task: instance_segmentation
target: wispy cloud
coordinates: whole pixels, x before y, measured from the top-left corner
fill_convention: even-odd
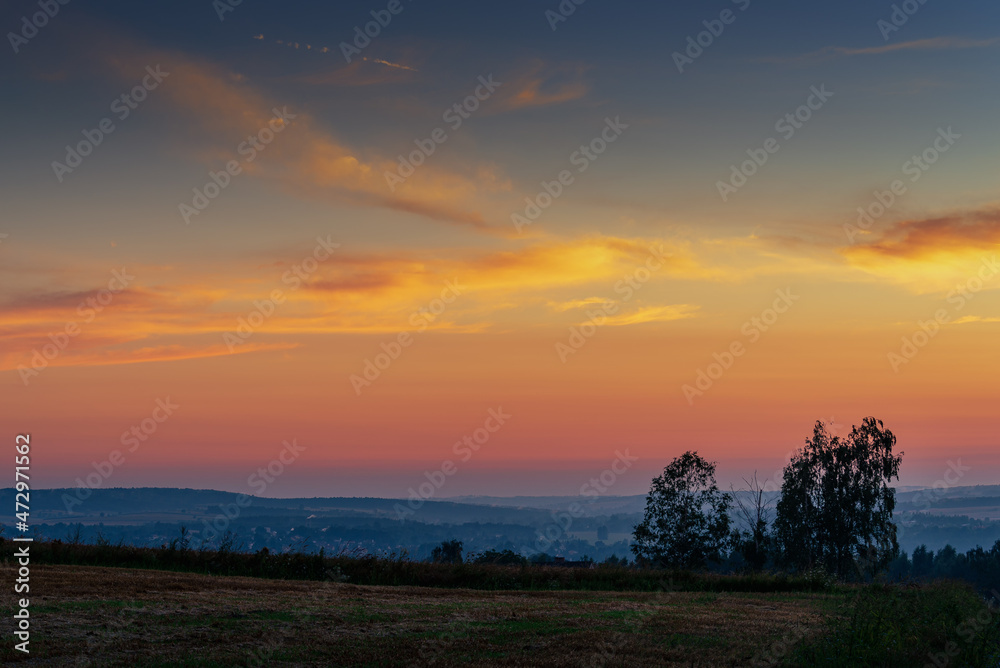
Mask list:
[[[1000,323],[1000,317],[969,316],[964,316],[952,322],[955,324],[986,323]]]
[[[353,146],[324,128],[319,121],[305,110],[290,104],[288,109],[296,115],[285,133],[267,149],[267,158],[244,166],[246,171],[301,196],[349,203],[357,206],[386,208],[410,213],[433,220],[468,226],[491,234],[506,235],[512,233],[506,221],[488,222],[483,215],[491,195],[511,189],[509,180],[493,166],[482,164],[461,172],[428,163],[392,191],[384,175],[396,172],[397,160],[376,150]],[[215,64],[174,52],[164,52],[115,44],[103,58],[126,81],[134,80],[137,61],[162,63],[183,86],[164,86],[162,97],[189,120],[187,132],[202,134],[199,151],[207,161],[231,160],[239,137],[257,133],[272,117],[268,94],[249,85],[240,77]],[[386,67],[396,73],[401,68]]]
[[[377,66],[368,61],[358,58],[348,65],[341,65],[315,72],[298,76],[296,80],[307,84],[321,86],[359,87],[395,84],[412,81],[413,77],[409,73],[410,69],[396,68]]]
[[[960,49],[983,48],[993,46],[1000,42],[1000,38],[978,40],[956,37],[937,37],[906,42],[868,47],[852,47],[830,46],[805,54],[789,56],[775,56],[760,58],[764,62],[787,64],[802,64],[814,61],[842,57],[877,55],[905,51],[949,50]]]
[[[597,304],[604,304],[608,302],[608,298],[593,297],[562,302],[548,302],[549,308],[556,312],[563,312],[576,309],[583,308]]]
[[[339,56],[339,50],[328,46],[314,46],[308,43],[281,39],[271,40],[267,40],[263,34],[252,35],[253,40],[266,41],[284,47],[299,50],[311,51],[320,54],[326,54],[331,53]],[[392,62],[381,58],[376,58],[360,57],[361,61],[377,63],[388,67],[417,72],[420,70],[410,66]]]
[[[512,77],[510,81],[506,81],[498,93],[495,109],[499,111],[511,111],[527,108],[551,106],[581,99],[589,93],[591,87],[584,79],[586,68],[580,65],[568,64],[555,65],[536,60],[521,73]]]
[[[623,326],[673,321],[695,317],[699,309],[697,305],[684,304],[642,307],[630,313],[621,313],[610,316],[603,324],[607,326]]]
[[[367,57],[363,57],[364,61],[372,62],[381,64],[389,67],[394,68],[416,72],[420,71],[415,68],[404,65],[397,63],[390,62],[386,60],[377,58],[373,59],[368,59]]]

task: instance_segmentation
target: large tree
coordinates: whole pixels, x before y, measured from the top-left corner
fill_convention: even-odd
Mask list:
[[[634,541],[631,548],[638,562],[656,566],[669,566],[685,568],[701,568],[708,561],[718,559],[729,535],[729,496],[718,489],[715,478],[715,463],[706,461],[695,452],[688,451],[671,462],[658,477],[654,478],[647,498],[644,519],[634,530]]]
[[[831,435],[822,422],[816,422],[813,435],[785,468],[780,500],[777,505],[774,532],[785,562],[791,566],[801,568],[820,566],[841,577],[871,573],[885,567],[899,552],[892,516],[895,505],[895,493],[889,482],[897,478],[902,456],[892,454],[897,438],[879,421],[869,416],[845,438]]]

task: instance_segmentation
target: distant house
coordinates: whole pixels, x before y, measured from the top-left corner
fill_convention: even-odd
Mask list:
[[[595,564],[592,560],[582,561],[569,561],[564,558],[566,557],[555,557],[551,565],[570,568],[587,568],[591,569],[595,568]]]

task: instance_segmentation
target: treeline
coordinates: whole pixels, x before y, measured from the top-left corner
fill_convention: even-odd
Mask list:
[[[962,553],[949,545],[935,552],[924,546],[917,547],[912,556],[903,551],[881,571],[873,576],[860,570],[852,580],[865,579],[896,583],[929,582],[939,580],[960,580],[968,583],[986,597],[1000,601],[1000,539],[988,551],[979,546]],[[555,563],[555,558],[543,552],[526,558],[510,550],[489,550],[468,555],[467,563],[476,564],[527,565],[531,564],[544,565]],[[721,560],[708,565],[704,572],[720,574],[735,574],[753,572],[753,568],[739,551],[729,551]],[[432,561],[443,563],[462,563],[461,542],[449,541],[436,548]],[[585,556],[580,562],[571,562],[578,566],[591,564],[595,567],[636,568],[634,563],[630,564],[628,560],[611,557],[598,563]],[[778,563],[770,561],[759,571],[777,573],[782,570]],[[810,577],[815,580],[822,571],[816,571]]]
[[[221,550],[192,549],[180,538],[161,548],[141,547],[103,542],[96,544],[65,542],[61,540],[34,542],[31,548],[32,563],[145,569],[190,572],[215,575],[322,581],[362,585],[414,586],[502,590],[543,590],[772,592],[833,590],[836,586],[830,578],[819,572],[794,576],[781,574],[727,575],[694,571],[641,569],[619,565],[600,565],[593,568],[566,568],[551,564],[522,561],[515,565],[492,562],[488,554],[482,559],[474,558],[471,563],[419,562],[408,559],[405,553],[386,556],[313,553],[288,552],[276,553],[265,548],[253,553],[236,552],[224,541]],[[14,554],[20,544],[0,538],[0,560],[7,565],[17,563]]]
[[[101,541],[95,544],[59,540],[34,542],[31,549],[34,563],[136,568],[264,578],[327,581],[366,585],[453,587],[493,590],[526,589],[535,590],[570,589],[625,591],[735,591],[764,592],[833,590],[837,580],[819,568],[796,574],[774,568],[755,573],[735,551],[706,570],[644,568],[625,559],[611,558],[599,563],[589,559],[562,564],[544,552],[527,558],[510,550],[490,550],[463,556],[460,541],[449,541],[436,548],[433,560],[422,562],[410,560],[405,552],[391,555],[303,553],[294,551],[272,552],[266,548],[250,553],[233,550],[231,537],[226,537],[219,549],[190,548],[183,535],[163,547],[153,548]],[[979,547],[961,554],[949,545],[936,553],[921,546],[910,556],[902,552],[877,579],[893,582],[926,582],[944,579],[967,581],[988,599],[1000,600],[1000,539],[989,551]],[[0,558],[6,564],[14,563],[15,542],[0,538]]]
[[[980,546],[962,553],[949,545],[935,552],[923,546],[917,547],[909,558],[905,552],[899,555],[887,568],[886,575],[889,580],[896,581],[951,579],[963,580],[971,584],[979,591],[1000,600],[1000,539],[987,551]]]

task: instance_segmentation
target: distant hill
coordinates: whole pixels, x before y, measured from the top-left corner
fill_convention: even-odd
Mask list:
[[[292,545],[329,551],[405,552],[415,558],[427,557],[434,546],[445,540],[463,540],[466,552],[509,549],[527,555],[541,551],[575,560],[585,555],[599,560],[613,555],[627,558],[632,529],[642,518],[646,496],[466,496],[418,503],[400,499],[356,497],[251,498],[248,505],[243,495],[224,491],[168,488],[113,488],[93,490],[88,496],[75,489],[36,489],[31,491],[31,525],[52,539],[65,537],[82,524],[84,538],[117,540],[156,547],[178,536],[183,526],[196,538],[211,536],[210,524],[233,531],[245,549],[285,549]],[[900,545],[908,553],[922,543],[935,550],[950,544],[963,551],[980,545],[989,549],[1000,536],[1000,484],[935,489],[911,489],[897,492],[896,520]],[[14,506],[14,489],[0,489],[0,503]],[[773,513],[778,493],[769,493]],[[13,533],[8,525],[4,535]]]
[[[564,509],[575,503],[581,505],[587,515],[593,515],[615,513],[643,513],[645,506],[645,495],[635,495],[631,496],[523,496],[507,497],[485,496],[469,496],[449,497],[450,501],[466,504],[517,508]]]

